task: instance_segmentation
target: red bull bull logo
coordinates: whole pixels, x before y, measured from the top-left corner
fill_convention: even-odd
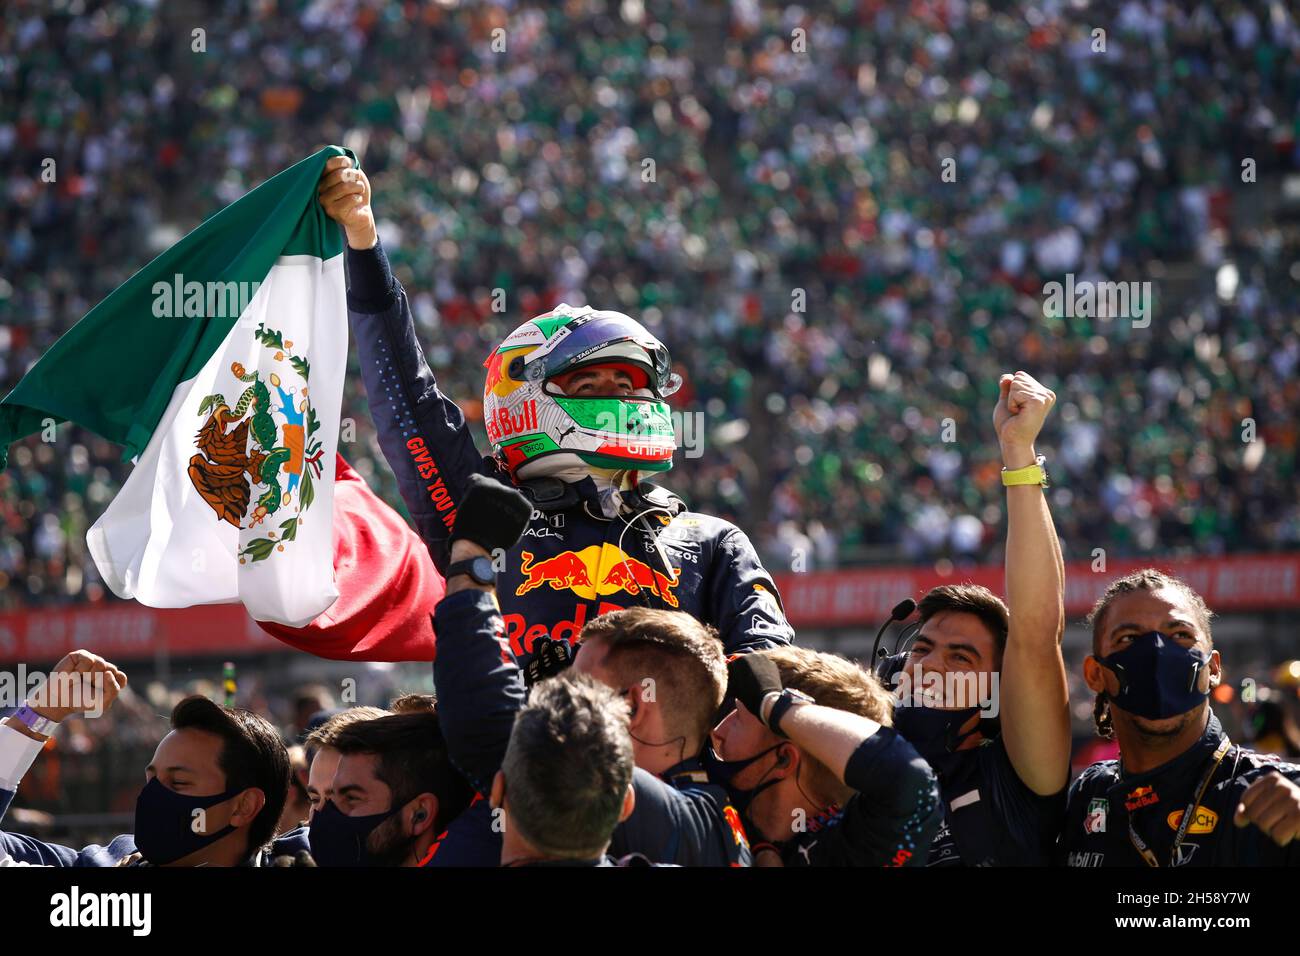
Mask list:
[[[535,346],[521,350],[517,347],[508,347],[510,339],[489,356],[484,363],[486,374],[484,392],[485,398],[490,395],[504,398],[516,391],[523,383],[509,377],[507,370],[509,361],[519,355],[525,355],[532,351]]]
[[[608,542],[575,551],[566,551],[538,562],[530,551],[521,552],[523,581],[516,590],[516,596],[522,596],[546,583],[555,591],[569,590],[588,600],[623,592],[636,596],[646,592],[657,596],[674,609],[680,605],[673,591],[680,579],[680,568],[674,568],[671,578]]]

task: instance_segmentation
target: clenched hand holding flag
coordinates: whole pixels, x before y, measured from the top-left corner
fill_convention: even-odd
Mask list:
[[[242,601],[252,617],[298,629],[313,621],[335,603],[333,503],[340,408],[347,353],[347,321],[341,237],[316,200],[316,187],[327,159],[347,151],[328,147],[281,173],[212,217],[118,288],[53,345],[0,405],[0,466],[12,441],[41,428],[47,419],[71,420],[125,447],[125,456],[137,462],[125,485],[88,534],[88,548],[113,593],[157,608]],[[363,505],[386,509],[362,484]]]

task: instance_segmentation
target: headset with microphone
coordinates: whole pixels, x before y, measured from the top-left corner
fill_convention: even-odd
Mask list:
[[[916,611],[917,603],[908,597],[894,607],[889,617],[880,628],[874,641],[871,661],[874,672],[886,689],[893,690],[896,677],[905,667],[910,653],[910,645],[923,623],[917,620],[903,627],[894,643],[893,653],[889,654],[881,644],[885,633],[892,624],[904,621]],[[990,738],[1000,733],[1000,722],[998,717],[986,717],[981,710],[980,729],[985,738]]]
[[[917,605],[913,599],[906,598],[895,606],[875,637],[871,657],[871,665],[877,676],[885,687],[891,687],[893,678],[905,665],[909,650],[903,645],[914,636],[919,627],[919,621],[904,627],[895,641],[893,654],[889,654],[881,645],[885,633],[892,624],[904,621],[915,612]]]

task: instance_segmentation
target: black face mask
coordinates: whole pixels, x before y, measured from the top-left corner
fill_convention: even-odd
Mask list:
[[[783,744],[776,744],[751,757],[734,760],[723,760],[719,758],[711,745],[705,748],[702,755],[702,764],[710,780],[724,786],[732,799],[732,804],[747,826],[750,822],[748,812],[757,796],[765,790],[779,782],[779,778],[765,781],[752,788],[744,789],[733,786],[731,781],[748,767],[768,754],[779,748]]]
[[[1113,672],[1120,683],[1119,692],[1109,699],[1126,712],[1149,719],[1162,719],[1183,714],[1198,707],[1209,694],[1197,688],[1200,671],[1209,665],[1209,656],[1199,649],[1184,647],[1159,632],[1150,632],[1132,639],[1124,649],[1096,659],[1100,664]]]
[[[317,865],[323,867],[374,866],[391,865],[385,860],[378,858],[368,850],[368,838],[377,827],[400,811],[400,805],[388,811],[362,816],[350,816],[343,814],[331,800],[327,800],[312,819],[308,834],[311,854]],[[385,858],[389,854],[379,854]]]
[[[962,743],[981,729],[979,723],[970,731],[963,733],[961,729],[973,716],[982,710],[977,706],[950,710],[914,705],[897,707],[894,714],[894,729],[907,740],[936,772],[943,773]]]
[[[194,811],[206,810],[241,793],[242,789],[233,789],[217,795],[196,797],[183,795],[166,786],[155,776],[143,788],[137,798],[134,837],[137,849],[148,862],[156,866],[166,865],[207,847],[237,829],[229,825],[213,833],[199,833],[194,829],[204,817]]]

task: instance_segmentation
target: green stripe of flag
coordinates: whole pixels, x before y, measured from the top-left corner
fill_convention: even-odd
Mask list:
[[[171,284],[178,273],[184,281],[260,283],[281,255],[309,254],[325,260],[342,253],[340,232],[315,199],[315,190],[327,159],[342,154],[357,162],[353,151],[330,145],[279,174],[218,213],[141,269],[78,322],[34,365],[0,405],[0,470],[6,466],[9,444],[40,429],[45,419],[74,422],[125,447],[124,460],[136,457],[148,443],[178,384],[194,377],[229,334],[240,315],[158,318],[154,312],[156,282]]]

